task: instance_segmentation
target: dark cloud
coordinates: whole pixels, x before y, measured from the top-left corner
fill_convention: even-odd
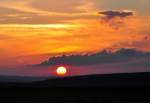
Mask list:
[[[126,27],[126,26],[124,18],[126,18],[130,16],[133,16],[134,14],[134,12],[130,11],[115,11],[112,10],[108,11],[102,11],[98,13],[103,16],[101,17],[100,21],[101,19],[101,23],[105,23],[106,24],[112,28],[118,30],[118,29]]]
[[[124,18],[129,16],[133,16],[131,15],[135,14],[131,11],[102,11],[98,13],[103,15],[108,19],[112,19],[117,17]]]
[[[73,65],[77,66],[82,65],[88,65],[101,64],[118,63],[122,62],[126,62],[138,59],[139,57],[139,59],[147,57],[150,58],[150,53],[146,53],[141,51],[138,51],[134,49],[123,49],[125,48],[121,49],[115,52],[114,53],[106,50],[103,51],[95,54],[89,55],[72,55],[68,56],[64,55],[59,57],[53,57],[51,58],[47,61],[42,62],[40,65],[41,66],[45,66],[62,65]]]
[[[140,15],[147,15],[147,17],[150,13],[149,11],[150,9],[150,5],[149,7],[150,1],[150,0],[92,0],[90,1],[94,1],[97,8],[101,10],[124,10],[124,9],[137,11]]]

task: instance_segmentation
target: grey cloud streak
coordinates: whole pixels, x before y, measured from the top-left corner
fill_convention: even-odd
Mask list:
[[[125,18],[129,16],[133,16],[134,13],[131,11],[102,11],[98,13],[103,15],[108,19],[112,19],[117,17],[121,18]]]

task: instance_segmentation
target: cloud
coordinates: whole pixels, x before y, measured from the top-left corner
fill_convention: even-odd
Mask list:
[[[129,16],[133,16],[134,13],[131,11],[102,11],[98,13],[103,15],[108,19],[113,19],[117,17],[121,18],[125,18]]]
[[[145,15],[149,16],[150,12],[149,13],[150,8],[149,3],[150,5],[150,0],[90,0],[95,2],[95,7],[96,7],[100,10],[122,10],[126,9],[129,10],[133,10],[137,12],[141,15]]]
[[[79,6],[83,5],[85,3],[84,0],[74,1],[75,0],[70,0],[66,2],[66,0],[59,0],[61,1],[53,0],[40,0],[36,1],[38,0],[34,0],[30,3],[29,7],[30,6],[37,9],[44,11],[57,12],[61,12],[65,13],[63,12],[67,13],[65,12],[72,13],[78,13],[83,12],[82,10],[77,8]]]
[[[145,7],[149,8],[149,1],[147,0],[132,0],[134,1],[129,0],[125,1],[119,0],[111,0],[113,1],[107,0],[77,0],[79,1],[71,0],[46,0],[20,0],[0,0],[0,19],[1,23],[25,23],[29,24],[34,23],[32,24],[39,23],[56,23],[61,22],[59,23],[65,22],[70,20],[79,19],[84,19],[88,17],[93,17],[97,14],[94,15],[95,12],[97,12],[97,10],[121,10],[126,9],[133,10],[138,12],[140,11],[144,12],[150,10]],[[111,16],[107,14],[107,17],[112,18],[117,17],[116,14],[120,17],[123,18],[122,14],[127,17],[128,14],[128,16],[133,12],[127,11],[102,11],[101,13],[111,12],[114,14]],[[21,17],[11,18],[13,16],[12,14],[21,14]],[[6,14],[7,15],[7,13],[12,13],[10,14],[8,14],[9,17],[4,17],[3,19],[2,15]],[[105,15],[106,17],[106,14],[102,14]],[[107,3],[110,2],[109,4]],[[141,9],[143,10],[138,10]]]
[[[93,14],[94,9],[93,2],[82,0],[78,1],[70,0],[66,2],[66,0],[62,0],[58,1],[54,0],[21,0],[23,1],[17,0],[12,1],[10,0],[1,0],[0,3],[0,14],[1,12],[0,19],[1,23],[13,23],[20,24],[18,23],[33,24],[40,24],[59,23],[63,23],[67,21],[84,18],[89,18],[94,17],[91,15],[91,11]]]
[[[148,57],[146,58],[150,58],[150,53],[142,52],[143,51],[138,51],[134,49],[128,49],[122,48],[124,49],[121,49],[115,52],[114,53],[106,50],[103,51],[95,54],[87,55],[72,55],[68,56],[64,55],[59,57],[53,57],[51,58],[47,61],[42,62],[40,65],[41,66],[47,66],[64,65],[75,65],[73,66],[87,65],[104,64],[119,63],[123,62],[127,62],[143,58]]]
[[[41,15],[51,16],[55,15],[60,16],[69,16],[74,15],[72,14],[79,15],[83,13],[86,13],[86,11],[91,10],[93,5],[92,4],[94,3],[90,2],[85,1],[87,0],[82,0],[78,1],[70,0],[66,2],[66,0],[55,1],[55,0],[25,0],[19,1],[21,0],[16,0],[12,2],[13,1],[6,0],[6,2],[4,2],[0,1],[0,7],[6,8],[9,9],[15,10],[26,13],[31,13]],[[71,12],[71,15],[70,14]]]
[[[140,41],[131,42],[133,43],[130,45],[139,49],[141,49],[141,48],[146,51],[149,51],[150,49],[150,45],[148,45],[150,42],[150,40],[146,39],[146,41],[144,37],[144,40]]]
[[[1,34],[0,35],[0,40],[3,40],[14,39],[14,37],[9,35]]]
[[[136,48],[137,50],[150,51],[150,45],[148,45],[150,42],[150,36],[146,35],[148,36],[143,36],[137,39],[137,40],[132,41],[128,42],[130,41],[126,42],[119,42],[113,45],[112,47],[115,49],[123,47],[128,48]],[[142,33],[141,35],[143,35]],[[136,38],[135,36],[134,38]]]
[[[124,22],[128,22],[125,20],[129,18],[126,18],[134,15],[134,12],[132,11],[127,10],[129,11],[126,10],[120,11],[115,11],[111,10],[109,11],[100,11],[99,13],[101,16],[101,20],[100,18],[101,22],[101,23],[108,24],[108,26],[109,26],[114,29],[118,30],[118,29],[126,27],[126,23]]]

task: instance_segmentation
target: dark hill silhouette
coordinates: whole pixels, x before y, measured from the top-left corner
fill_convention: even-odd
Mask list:
[[[15,82],[17,83],[9,82],[0,82],[0,87],[41,87],[39,88],[44,87],[78,87],[82,86],[85,87],[94,86],[98,87],[113,86],[150,86],[150,81],[149,83],[150,77],[150,72],[146,72],[140,73],[140,72],[138,73],[122,73],[108,74],[98,75],[100,74],[94,75],[90,75],[78,76],[60,77],[50,78],[46,80],[37,81],[31,82],[24,82],[26,83],[20,82]]]
[[[21,83],[28,82],[39,81],[47,79],[49,77],[37,77],[29,76],[31,77],[27,76],[0,76],[0,82],[13,82],[11,83],[15,82],[13,83],[18,82],[23,82]]]
[[[134,60],[139,58],[143,58],[147,57],[146,58],[150,57],[150,53],[139,51],[138,51],[134,49],[127,49],[123,48],[115,52],[111,52],[106,50],[99,52],[95,54],[87,55],[89,54],[83,55],[68,55],[70,56],[62,55],[63,56],[48,58],[50,59],[43,62],[40,64],[38,65],[41,66],[48,66],[64,64],[67,65],[88,65],[95,64],[106,63],[123,62],[131,60]]]
[[[60,101],[60,103],[112,103],[146,103],[148,99],[149,102],[149,91],[148,87],[146,90],[146,87],[150,86],[150,81],[149,83],[150,77],[150,73],[127,73],[123,74],[95,75],[77,76],[73,77],[69,77],[50,79],[44,81],[28,83],[0,83],[0,90],[1,88],[0,96],[1,100],[12,102],[13,101],[18,101],[20,98],[19,102],[22,101],[26,102],[30,101],[37,102],[55,102],[53,103]]]
[[[46,80],[41,82],[33,83],[35,85],[46,87],[50,86],[51,87],[59,87],[66,86],[64,87],[79,86],[85,86],[83,87],[90,86],[141,86],[148,85],[146,86],[150,85],[149,81],[150,79],[150,73],[146,72],[144,74],[144,72],[142,73],[129,73],[111,74],[95,75],[78,76],[70,77],[59,78]]]

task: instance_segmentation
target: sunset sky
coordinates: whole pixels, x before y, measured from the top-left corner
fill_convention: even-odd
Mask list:
[[[108,49],[113,50],[121,48],[134,48],[145,51],[150,51],[150,5],[150,0],[0,0],[0,62],[0,66],[7,66],[8,64],[12,64],[16,61],[20,63],[33,63],[40,62],[42,57],[46,54],[50,54],[48,55],[51,56],[62,54],[90,53],[100,51],[104,49]],[[36,60],[32,59],[36,56],[40,56]],[[33,58],[28,60],[28,57]]]

